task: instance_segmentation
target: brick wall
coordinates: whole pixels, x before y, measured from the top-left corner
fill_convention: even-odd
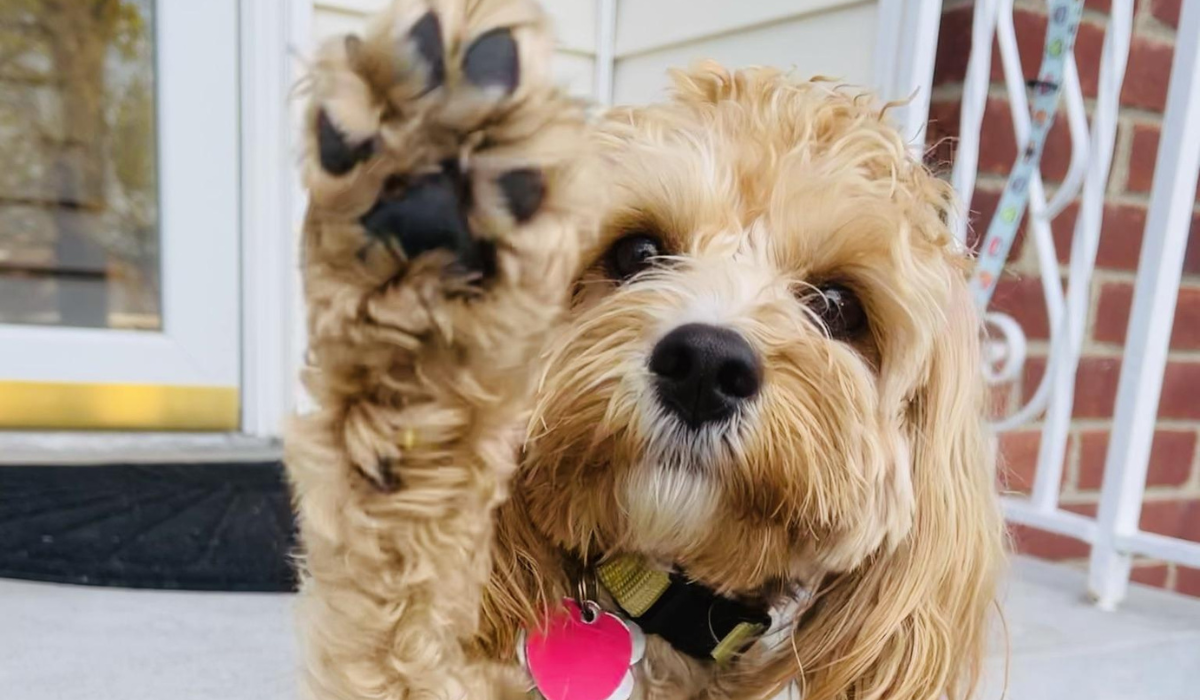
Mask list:
[[[1094,516],[1098,500],[1140,248],[1158,144],[1181,0],[1137,0],[1131,51],[1122,95],[1118,134],[1091,297],[1084,352],[1076,382],[1075,406],[1062,483],[1062,506],[1069,510]],[[1195,209],[1152,454],[1140,527],[1145,530],[1200,542],[1200,289],[1200,203]],[[1012,314],[1022,325],[1030,340],[1030,357],[1022,377],[1014,385],[997,389],[997,410],[1010,413],[1031,396],[1045,368],[1048,328],[1035,252],[1022,235],[1013,247],[1006,276],[998,285],[992,308]],[[963,80],[970,50],[973,3],[952,0],[945,5],[938,50],[929,137],[931,158],[947,170],[953,158],[953,137],[957,135]],[[977,187],[973,202],[972,223],[976,233],[986,230],[1017,149],[997,49],[993,46],[992,83],[984,119]],[[1076,46],[1081,84],[1090,114],[1096,96],[1100,56],[1110,0],[1087,0]],[[1001,437],[1007,490],[1027,494],[1034,473],[1041,425],[1035,424]],[[1026,79],[1033,79],[1039,66],[1046,25],[1045,4],[1028,0],[1017,0],[1014,18]],[[1056,560],[1085,561],[1088,551],[1085,543],[1016,525],[1012,529],[1020,551]],[[1200,596],[1200,570],[1149,560],[1136,562],[1133,580]],[[1064,118],[1053,127],[1043,157],[1043,174],[1050,193],[1066,173],[1072,151]],[[1065,275],[1077,207],[1073,205],[1053,222],[1061,275]]]

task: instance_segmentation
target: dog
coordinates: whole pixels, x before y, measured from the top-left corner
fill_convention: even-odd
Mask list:
[[[304,383],[317,408],[289,426],[285,457],[301,530],[299,619],[304,641],[304,687],[311,698],[518,698],[547,692],[530,666],[529,645],[553,620],[615,615],[640,653],[621,692],[635,698],[764,698],[796,684],[806,700],[966,698],[977,678],[1005,545],[994,489],[993,442],[985,427],[978,320],[966,293],[967,256],[948,231],[953,192],[915,159],[872,99],[821,80],[800,81],[765,67],[730,72],[711,63],[673,74],[673,96],[661,105],[612,109],[595,119],[551,84],[549,24],[540,7],[527,0],[397,0],[360,35],[334,38],[320,48],[311,66],[303,171],[311,201],[303,232],[303,271],[310,339]]]

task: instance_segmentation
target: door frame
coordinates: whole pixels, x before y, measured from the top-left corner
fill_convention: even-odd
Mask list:
[[[0,402],[0,417],[38,404],[42,419],[5,425],[0,442],[27,455],[116,451],[126,455],[144,444],[158,455],[174,444],[199,453],[206,447],[243,452],[276,441],[302,394],[297,379],[305,341],[299,277],[299,234],[305,199],[298,177],[300,97],[299,84],[312,39],[312,3],[308,0],[234,0],[231,4],[237,32],[227,43],[233,48],[224,54],[232,64],[225,79],[234,84],[234,118],[221,196],[234,211],[229,224],[239,231],[230,254],[232,311],[220,315],[219,323],[235,325],[233,359],[222,369],[220,387],[181,386],[178,370],[159,367],[141,377],[120,377],[122,383],[104,382],[88,374],[90,364],[78,361],[76,375],[36,377],[47,381],[0,382],[8,400]],[[62,338],[110,338],[117,352],[136,353],[140,347],[168,342],[167,335],[115,330],[0,326],[0,345],[41,334]],[[93,405],[130,404],[146,409],[167,404],[175,408],[140,423],[124,410],[117,420],[80,419],[84,401]],[[190,89],[193,114],[208,114],[203,105],[212,89]],[[213,52],[212,37],[176,23],[188,42],[205,41]],[[134,434],[88,434],[82,430],[152,430]],[[164,331],[168,312],[183,313],[169,306],[164,290]],[[211,432],[213,438],[162,431]],[[169,4],[191,0],[157,0],[156,11]],[[159,106],[159,131],[169,115]],[[12,432],[45,429],[61,431],[47,434]],[[159,76],[164,74],[162,59],[156,59]],[[173,216],[164,205],[163,221]],[[192,306],[189,313],[205,312]]]
[[[160,329],[152,331],[7,324],[0,326],[0,367],[8,370],[0,384],[0,422],[7,427],[200,429],[223,430],[239,422],[240,298],[238,261],[239,175],[238,55],[236,38],[227,35],[238,23],[238,0],[225,0],[198,5],[174,0],[159,0],[154,4],[152,61],[155,74],[155,158],[157,166],[158,219],[161,279]]]
[[[278,438],[288,417],[302,403],[303,392],[298,381],[306,340],[299,266],[299,243],[306,199],[297,168],[302,152],[303,80],[307,56],[311,55],[313,0],[241,0],[240,41],[241,52],[242,158],[240,173],[242,180],[242,355],[241,376],[242,398],[241,433],[264,438]]]

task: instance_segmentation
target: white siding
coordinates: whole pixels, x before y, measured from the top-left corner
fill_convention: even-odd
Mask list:
[[[866,85],[872,82],[873,54],[871,49],[876,31],[876,6],[870,3],[850,4],[831,8],[827,6],[820,12],[787,18],[775,18],[768,22],[738,29],[719,31],[711,27],[704,30],[709,33],[682,41],[673,41],[665,31],[662,42],[655,48],[630,41],[628,45],[641,47],[633,53],[618,52],[614,83],[614,103],[641,103],[659,100],[669,82],[666,73],[669,68],[685,67],[701,59],[713,59],[730,68],[758,65],[768,65],[795,72],[801,78],[819,75],[834,77],[849,83]],[[766,0],[736,3],[705,0],[697,4],[718,3],[722,6],[780,4]],[[680,0],[651,0],[642,4],[628,3],[643,8],[658,2],[665,7],[679,4]],[[618,46],[622,45],[623,24],[619,24]],[[644,30],[629,28],[629,33],[642,34]],[[699,23],[693,23],[693,29],[699,29]],[[671,38],[681,33],[670,32]]]
[[[826,75],[857,84],[871,84],[877,12],[875,0],[618,0],[613,90],[615,103],[640,103],[660,99],[668,82],[666,71],[672,67],[685,67],[698,60],[710,58],[732,67],[760,64],[795,70],[799,76]],[[576,95],[593,97],[595,71],[597,0],[542,0],[555,22],[559,42],[554,71],[560,82]],[[314,33],[317,38],[359,30],[366,14],[387,4],[389,0],[315,0]]]
[[[862,1],[858,0],[624,0],[619,6],[617,29],[617,56],[631,56],[666,46],[685,44],[701,38],[743,31]]]
[[[366,17],[370,11],[368,5],[384,5],[384,0],[330,0],[315,3],[313,21],[314,39],[320,41],[328,37],[359,31],[362,27]]]

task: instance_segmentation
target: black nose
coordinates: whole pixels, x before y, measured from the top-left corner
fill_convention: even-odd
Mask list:
[[[669,333],[655,346],[650,359],[650,369],[656,376],[656,387],[660,402],[693,428],[708,422],[718,421],[729,417],[740,403],[756,395],[760,386],[760,366],[755,352],[741,335],[730,329],[696,323],[680,326]]]

